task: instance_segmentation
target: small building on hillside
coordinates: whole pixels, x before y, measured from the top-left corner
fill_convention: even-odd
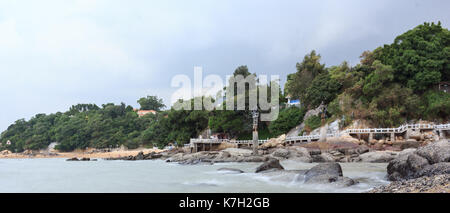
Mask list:
[[[450,91],[450,82],[440,82],[438,86],[438,90],[441,91],[446,92],[444,93],[449,93]]]
[[[137,113],[139,117],[146,116],[144,115],[150,114],[148,113],[156,114],[156,111],[154,110],[141,110],[135,109],[134,111]]]
[[[293,98],[289,95],[286,96],[287,100],[287,107],[296,106],[298,107],[301,106],[301,103],[299,99],[291,99]]]

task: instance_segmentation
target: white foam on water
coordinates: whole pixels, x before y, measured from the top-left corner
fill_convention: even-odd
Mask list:
[[[294,181],[298,178],[301,179],[300,175],[292,172],[285,172],[269,174],[253,173],[260,163],[220,163],[212,165],[182,165],[175,163],[167,163],[161,160],[153,161],[108,161],[100,160],[96,162],[67,162],[63,159],[0,159],[0,192],[187,192],[203,192],[207,193],[222,192],[268,192],[364,192],[376,186],[388,184],[386,177],[386,164],[342,164],[344,176],[360,180],[359,184],[349,187],[340,188],[329,184],[306,184],[302,181]],[[316,164],[295,163],[291,162],[283,164],[288,169],[309,169]],[[229,173],[217,170],[224,167],[234,168],[242,170],[246,173]]]
[[[188,181],[181,183],[185,185],[196,186],[220,186],[225,184],[225,182],[214,179],[210,179],[212,180],[206,180],[192,181]]]

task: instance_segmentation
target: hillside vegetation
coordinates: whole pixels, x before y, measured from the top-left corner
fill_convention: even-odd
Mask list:
[[[306,111],[315,108],[321,104],[327,105],[329,119],[342,119],[347,125],[354,119],[365,119],[375,127],[393,127],[403,123],[421,119],[444,123],[450,119],[450,94],[440,91],[436,87],[439,82],[450,81],[450,32],[439,24],[425,23],[395,38],[393,43],[362,53],[360,63],[351,67],[346,61],[336,66],[327,67],[321,63],[321,56],[314,51],[304,57],[303,61],[297,63],[297,72],[287,76],[284,94],[280,94],[280,101],[285,102],[284,95],[301,99],[302,107],[282,108],[278,119],[270,123],[260,122],[260,134],[264,137],[274,137],[285,133],[302,122]],[[70,151],[89,147],[100,148],[109,148],[124,145],[130,148],[141,146],[157,146],[162,147],[170,143],[181,145],[189,142],[190,138],[196,137],[208,127],[217,132],[223,132],[234,138],[251,138],[252,120],[248,104],[246,110],[240,111],[212,110],[160,110],[165,107],[162,101],[153,95],[137,100],[142,109],[159,111],[156,115],[150,113],[140,118],[132,107],[124,104],[116,105],[111,103],[100,106],[93,104],[80,104],[72,106],[68,111],[51,114],[38,114],[29,120],[19,119],[0,135],[0,149],[7,149],[14,152],[20,152],[28,149],[35,150],[46,148],[51,142],[60,142],[56,148],[62,151]],[[312,130],[320,125],[320,117],[314,116],[305,121],[307,129]],[[234,75],[252,76],[257,79],[256,74],[251,74],[246,66],[240,66],[235,70]],[[249,97],[248,87],[244,95],[234,94],[235,99]],[[258,85],[255,89],[267,89],[268,85]],[[190,100],[191,107],[194,100]]]
[[[288,76],[288,80],[285,86],[285,92],[300,99],[309,110],[323,103],[328,105],[328,114],[336,118],[368,120],[374,126],[393,127],[405,122],[422,119],[440,122],[449,120],[450,112],[450,94],[437,90],[437,83],[450,80],[450,32],[446,29],[442,28],[441,24],[425,23],[395,38],[394,43],[380,47],[372,51],[367,51],[362,54],[360,63],[352,68],[346,61],[340,65],[327,68],[320,61],[320,57],[314,50],[304,58],[303,62],[297,64],[297,72]]]

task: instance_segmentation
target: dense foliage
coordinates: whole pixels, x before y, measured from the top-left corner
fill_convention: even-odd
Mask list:
[[[84,149],[88,147],[99,148],[107,148],[116,147],[123,145],[129,148],[136,148],[139,146],[157,146],[162,147],[170,143],[185,144],[190,138],[198,136],[199,132],[206,128],[208,123],[208,111],[181,111],[171,110],[154,114],[150,113],[140,118],[131,106],[122,105],[106,104],[101,107],[91,104],[81,104],[73,106],[66,112],[47,115],[43,114],[39,114],[27,121],[23,119],[17,121],[1,134],[1,141],[11,141],[11,145],[2,147],[15,152],[20,152],[28,149],[34,150],[47,148],[50,143],[54,142],[58,142],[57,149],[63,151],[71,151],[77,149]]]
[[[299,124],[303,122],[303,118],[305,114],[305,109],[303,108],[292,107],[285,109],[284,109],[280,112],[278,118],[270,124],[269,128],[270,132],[275,136],[278,136],[286,133]]]
[[[321,126],[321,118],[319,116],[315,115],[310,117],[305,120],[305,124],[304,131],[309,132]]]
[[[344,117],[348,124],[348,119],[364,119],[369,121],[375,126],[392,127],[403,123],[421,119],[426,119],[438,122],[448,121],[450,117],[450,101],[448,93],[437,90],[437,84],[443,81],[448,81],[450,77],[450,32],[439,24],[425,23],[397,37],[392,45],[385,45],[372,51],[365,51],[361,56],[361,62],[352,68],[345,62],[340,65],[327,68],[322,67],[320,63],[320,55],[316,55],[314,51],[307,55],[300,64],[306,64],[310,66],[298,66],[297,73],[289,75],[284,89],[293,97],[299,97],[304,105],[309,109],[315,108],[321,103],[328,105],[330,109],[329,113],[336,118]]]
[[[148,96],[142,98],[137,101],[140,104],[141,108],[139,109],[144,110],[152,110],[159,111],[163,108],[165,107],[165,106],[162,99],[158,99],[158,97],[154,96]]]
[[[290,94],[294,98],[304,98],[305,92],[310,86],[315,77],[324,72],[325,72],[325,65],[320,63],[321,56],[316,54],[317,53],[313,50],[310,54],[306,55],[301,63],[297,63],[296,68],[297,68],[297,72],[293,74],[288,75],[288,78],[285,87],[285,93]]]
[[[439,122],[450,120],[450,94],[437,89],[437,83],[450,80],[450,32],[439,24],[425,23],[397,37],[392,44],[362,53],[360,63],[352,67],[346,61],[337,66],[326,67],[320,62],[321,56],[314,51],[304,57],[302,62],[296,64],[297,72],[287,76],[284,94],[279,94],[281,102],[285,102],[284,95],[300,99],[303,106],[283,109],[276,120],[272,122],[259,122],[260,137],[274,137],[285,133],[302,122],[306,110],[315,108],[321,104],[327,105],[329,120],[340,119],[347,125],[354,119],[364,119],[371,122],[373,126],[392,127],[407,122],[423,119]],[[157,114],[148,114],[140,118],[133,108],[124,104],[116,105],[111,103],[100,106],[93,104],[80,104],[72,106],[67,112],[59,112],[52,114],[38,114],[27,121],[21,118],[0,135],[0,148],[18,152],[29,149],[34,150],[47,148],[50,143],[55,142],[60,143],[56,148],[62,151],[70,151],[75,149],[116,147],[123,145],[133,149],[142,146],[157,146],[162,147],[170,143],[181,145],[188,142],[190,138],[197,137],[201,132],[209,127],[212,131],[226,133],[232,138],[251,139],[252,123],[251,109],[249,109],[248,98],[251,90],[270,89],[268,85],[259,85],[256,74],[250,74],[247,66],[239,66],[233,74],[253,78],[255,85],[246,84],[245,94],[237,94],[237,89],[231,96],[234,101],[245,99],[245,110],[173,110],[160,111],[165,107],[162,100],[154,96],[148,96],[138,100],[142,110],[156,110]],[[321,125],[320,116],[313,116],[305,120],[305,132],[313,130]],[[230,82],[227,87],[238,87]],[[186,102],[193,105],[194,99]]]
[[[7,148],[13,151],[22,151],[26,149],[32,149],[32,150],[45,148],[52,142],[58,141],[60,144],[56,147],[63,151],[69,151],[78,148],[82,149],[87,147],[104,148],[124,143],[127,138],[133,136],[133,132],[143,130],[146,124],[145,120],[140,120],[131,106],[122,105],[106,104],[101,108],[90,104],[83,104],[72,106],[68,112],[47,115],[43,114],[39,114],[35,116],[28,121],[23,120],[18,120],[5,131],[1,134],[2,141],[10,141],[13,143]]]

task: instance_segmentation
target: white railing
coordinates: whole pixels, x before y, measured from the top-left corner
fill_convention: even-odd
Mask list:
[[[320,139],[320,135],[307,135],[305,136],[294,136],[288,137],[284,140],[287,141],[296,141],[313,140]],[[340,135],[338,133],[334,133],[332,134],[327,134],[327,137],[335,137]]]
[[[240,144],[253,144],[253,140],[232,140],[228,141],[229,143]],[[263,144],[267,142],[269,140],[258,140],[259,145],[260,144]]]
[[[397,128],[377,128],[357,129],[349,129],[342,131],[345,133],[353,134],[358,133],[402,133],[406,131],[408,130],[406,129],[444,129],[449,128],[450,124],[433,125],[431,124],[406,124],[408,125],[403,125]]]
[[[435,127],[433,128],[438,129],[450,129],[450,124],[441,124],[439,125],[435,125]]]
[[[252,144],[253,142],[253,140],[238,140],[220,139],[192,139],[190,140],[191,144],[194,143],[211,143],[218,144],[226,142],[226,143],[239,144]],[[258,140],[258,143],[261,144],[265,143],[269,140]]]
[[[191,141],[190,139],[191,143],[217,143],[228,142],[228,140],[226,139],[191,139]]]
[[[446,130],[450,130],[450,123],[448,124],[441,124],[437,125],[429,124],[409,124],[403,125],[397,128],[377,128],[355,129],[348,129],[341,132],[343,133],[351,134],[364,133],[403,133],[410,129],[431,129]],[[189,144],[200,143],[206,143],[219,144],[225,142],[235,144],[252,144],[254,140],[240,140],[218,139],[191,139]],[[304,136],[295,136],[288,137],[284,140],[288,142],[297,141],[305,141],[316,140],[320,139],[320,135],[308,135]],[[334,133],[330,134],[327,134],[327,137],[336,137],[340,136],[340,133]],[[258,140],[258,144],[264,144],[269,140]]]

